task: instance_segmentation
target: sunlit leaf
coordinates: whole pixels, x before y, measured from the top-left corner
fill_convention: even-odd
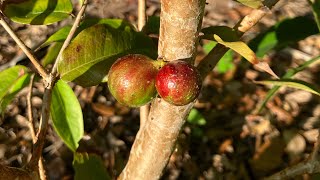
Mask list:
[[[111,66],[117,58],[130,53],[138,53],[147,55],[154,58],[156,57],[156,49],[151,39],[142,33],[133,31],[131,28],[120,29],[116,29],[110,26],[103,24],[97,24],[86,29],[79,33],[79,34],[65,50],[58,64],[58,70],[61,76],[61,78],[67,81],[73,81],[83,86],[90,86],[99,84],[105,79]]]
[[[132,30],[134,29],[132,25],[128,22],[124,20],[118,19],[102,19],[91,18],[83,20],[83,21],[77,29],[75,34],[74,37],[76,37],[78,33],[87,28],[96,24],[104,24],[111,27],[112,28],[120,30],[127,30],[131,29]],[[61,28],[49,37],[40,47],[44,47],[54,42],[63,42],[67,37],[71,29],[71,26],[68,25]]]
[[[106,169],[102,160],[99,156],[93,154],[81,153],[74,153],[74,156],[73,167],[75,171],[75,175],[74,179],[77,180],[111,180],[111,178],[106,170]]]
[[[219,43],[233,50],[238,53],[250,62],[250,63],[255,64],[259,63],[259,61],[257,59],[255,54],[244,42],[240,41],[236,41],[228,42],[221,39],[218,35],[214,35],[214,39]]]
[[[206,124],[206,120],[198,110],[193,108],[190,112],[188,117],[187,120],[189,123],[197,125],[204,125]]]
[[[0,99],[2,99],[8,92],[16,80],[18,79],[25,74],[26,74],[27,70],[27,68],[23,66],[19,65],[18,65],[7,69],[0,72],[0,80],[1,78],[0,85]]]
[[[279,80],[271,80],[261,81],[257,81],[255,82],[259,84],[270,85],[285,86],[307,91],[317,95],[320,96],[320,89],[315,86],[309,83],[299,80],[286,79],[283,79]]]
[[[61,80],[59,80],[55,85],[52,92],[51,113],[51,115],[55,131],[56,131],[59,136],[70,149],[75,152],[79,145],[79,142],[83,135],[84,131],[83,119],[82,112],[79,102],[73,91],[68,84]]]
[[[4,14],[12,20],[19,23],[36,25],[49,24],[62,20],[68,17],[72,11],[72,5],[70,0],[4,0],[3,10]]]
[[[13,67],[8,69],[4,71],[0,72],[0,77],[3,81],[0,82],[0,114],[3,114],[6,108],[14,98],[18,92],[28,85],[30,81],[30,76],[31,76],[28,72],[26,75],[26,72],[27,68],[23,66],[15,66]]]
[[[264,62],[260,62],[257,58],[255,54],[248,46],[248,45],[241,41],[239,41],[227,42],[221,39],[218,35],[214,35],[215,40],[219,43],[233,50],[238,53],[251,63],[256,67],[266,72],[272,76],[278,79],[278,77],[272,70],[268,64]]]
[[[259,8],[263,6],[263,0],[235,0],[239,2],[240,2],[240,3],[255,9]]]

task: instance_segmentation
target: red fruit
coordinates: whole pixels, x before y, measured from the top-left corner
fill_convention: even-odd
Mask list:
[[[156,88],[160,96],[166,101],[174,105],[185,105],[195,100],[198,96],[200,92],[201,86],[201,78],[200,74],[196,68],[188,63],[184,61],[179,60],[175,60],[168,63],[160,69],[157,75],[156,80]]]
[[[132,54],[120,58],[113,64],[109,72],[108,77],[108,86],[111,93],[116,99],[119,102],[125,105],[132,107],[136,107],[141,106],[151,101],[157,94],[155,86],[155,78],[157,74],[158,70],[154,63],[156,62],[146,56],[138,54]]]

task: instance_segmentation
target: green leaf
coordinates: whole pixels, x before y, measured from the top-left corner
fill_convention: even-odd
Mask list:
[[[91,26],[98,24],[104,24],[112,28],[122,30],[127,30],[132,29],[133,31],[134,27],[128,22],[120,19],[101,19],[91,18],[89,19],[85,19],[77,29],[75,34],[74,37],[75,37],[83,30]],[[55,42],[63,42],[67,37],[71,29],[71,26],[67,25],[69,26],[65,26],[57,31],[48,38],[40,47],[41,48],[47,46],[52,43]]]
[[[264,7],[263,0],[235,0],[238,1],[240,3],[252,8],[256,8],[255,9],[262,7],[263,5]]]
[[[86,29],[79,33],[79,34],[70,44],[65,50],[58,64],[58,71],[63,79],[67,81],[73,81],[83,86],[92,86],[100,83],[107,78],[106,77],[111,66],[117,58],[130,53],[140,53],[155,58],[156,56],[156,49],[151,39],[142,33],[133,31],[131,28],[121,29],[116,29],[110,26],[103,24],[97,24]]]
[[[37,25],[42,25],[51,24],[55,22],[60,21],[68,17],[72,11],[72,5],[70,0],[6,0],[3,7],[4,11],[4,14],[8,17],[13,21],[19,23]]]
[[[320,89],[315,86],[309,83],[299,80],[286,79],[282,79],[280,80],[271,80],[261,81],[257,81],[255,82],[259,84],[270,85],[285,86],[299,89],[307,91],[317,95],[320,96]]]
[[[206,124],[206,120],[198,110],[193,108],[190,112],[188,117],[187,120],[188,122],[192,124],[199,125],[201,126]]]
[[[257,57],[261,58],[271,50],[276,49],[281,49],[286,47],[291,44],[295,43],[309,36],[319,33],[316,23],[311,19],[307,17],[296,17],[296,18],[284,20],[278,23],[265,32],[260,34],[252,40],[250,41],[249,46],[256,53]],[[307,31],[304,29],[308,29]],[[300,27],[303,26],[303,28]]]
[[[310,5],[311,3],[312,8],[316,23],[317,23],[318,29],[320,32],[320,0],[313,0],[313,2],[310,0],[309,1]]]
[[[143,28],[143,32],[145,32],[147,34],[159,34],[160,24],[160,17],[158,16],[149,16],[145,26]]]
[[[202,36],[202,40],[203,39],[215,40],[214,35],[218,35],[222,39],[225,41],[230,42],[239,41],[239,38],[235,30],[232,28],[225,26],[209,26],[211,27],[204,28],[200,31],[205,34]]]
[[[63,44],[62,42],[56,42],[54,43],[49,47],[47,52],[45,56],[44,56],[42,60],[42,64],[45,68],[48,64],[52,64],[55,60],[56,59]]]
[[[61,80],[59,80],[55,85],[52,92],[52,100],[50,109],[51,111],[51,115],[55,131],[56,131],[59,136],[70,149],[75,152],[79,145],[78,143],[82,137],[84,133],[84,129],[82,111],[78,100],[73,91],[68,84]]]
[[[233,62],[233,52],[230,50],[229,49],[219,61],[216,67],[217,71],[220,73],[224,73],[228,71],[233,69],[235,66]],[[207,55],[213,48],[217,43],[213,41],[211,41],[203,46],[204,50],[204,51]]]
[[[0,80],[1,78],[0,85],[0,100],[6,95],[10,92],[12,85],[21,77],[27,73],[27,68],[23,66],[19,65],[17,65],[0,72]]]
[[[10,87],[6,92],[5,96],[2,98],[0,98],[0,114],[3,114],[6,108],[14,98],[18,92],[28,85],[30,81],[31,74],[25,74],[19,77],[15,80],[14,80],[10,86]]]
[[[111,180],[111,178],[105,168],[102,159],[98,156],[93,154],[81,153],[74,153],[74,156],[73,167],[75,171],[75,175],[74,179],[77,180]]]
[[[64,42],[69,33],[71,29],[71,26],[65,26],[61,28],[49,37],[40,47],[41,48],[42,48],[49,45],[54,42]]]

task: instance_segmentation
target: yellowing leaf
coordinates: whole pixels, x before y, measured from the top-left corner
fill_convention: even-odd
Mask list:
[[[241,41],[237,41],[229,42],[223,41],[219,36],[215,34],[214,37],[215,40],[219,43],[233,50],[238,53],[250,62],[250,63],[255,64],[259,63],[259,62],[256,57],[255,53],[248,47],[248,45]]]
[[[255,9],[259,8],[263,6],[263,2],[262,1],[264,0],[235,0],[237,1],[242,4],[243,4],[252,8],[256,8]]]

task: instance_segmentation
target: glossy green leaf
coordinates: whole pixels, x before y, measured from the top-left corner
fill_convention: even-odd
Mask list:
[[[190,112],[188,117],[187,120],[189,123],[197,125],[204,125],[206,124],[206,120],[198,110],[193,108]]]
[[[48,64],[50,64],[54,63],[55,59],[56,59],[63,44],[62,42],[56,42],[54,43],[49,47],[45,56],[44,56],[42,60],[42,64],[45,68]]]
[[[252,50],[256,53],[257,57],[261,58],[271,50],[276,49],[281,49],[286,47],[291,44],[295,43],[309,36],[319,33],[315,21],[307,17],[295,17],[297,18],[283,20],[275,25],[265,32],[260,34],[252,40],[250,41],[249,46]],[[303,26],[303,28],[300,27]]]
[[[311,3],[312,8],[316,23],[317,23],[318,29],[320,32],[320,0],[309,0],[310,5]]]
[[[96,24],[104,24],[112,28],[121,30],[125,30],[134,29],[134,28],[129,22],[119,19],[101,19],[91,18],[89,19],[85,19],[80,25],[77,29],[75,34],[74,37],[76,37],[78,33],[87,28]],[[61,28],[53,34],[40,46],[41,48],[47,46],[52,43],[55,42],[63,42],[67,37],[71,29],[71,26],[68,25]]]
[[[320,89],[315,86],[309,83],[299,80],[286,79],[282,79],[280,80],[272,80],[260,81],[256,81],[256,83],[261,84],[268,85],[285,86],[299,89],[307,91],[317,95],[320,96]]]
[[[51,115],[55,131],[56,131],[59,136],[70,149],[75,152],[79,145],[78,143],[82,137],[84,133],[84,129],[82,111],[78,100],[73,91],[68,84],[61,80],[59,80],[55,85],[52,92],[51,113]]]
[[[137,53],[144,54],[153,58],[156,58],[156,49],[151,39],[142,33],[133,31],[131,28],[121,29],[116,29],[110,26],[103,24],[97,24],[86,29],[79,33],[79,34],[64,51],[62,57],[59,61],[58,66],[58,70],[61,76],[61,78],[67,81],[73,81],[83,86],[92,86],[100,83],[107,78],[106,77],[111,66],[117,58],[130,53]]]
[[[50,24],[55,22],[60,21],[68,17],[72,11],[72,4],[70,0],[5,0],[4,3],[3,10],[4,14],[8,17],[13,21],[19,23],[37,25]]]
[[[14,98],[19,91],[21,90],[29,84],[31,75],[27,73],[22,75],[17,74],[16,78],[10,79],[12,80],[10,86],[9,84],[8,88],[3,88],[5,86],[0,87],[4,89],[0,90],[1,95],[2,93],[2,98],[0,98],[0,114],[3,114],[6,108]],[[5,78],[9,78],[10,75],[6,76],[5,77]],[[21,68],[25,69],[27,68],[23,67]],[[8,70],[12,70],[12,68],[11,68]],[[2,77],[0,74],[0,78],[2,78]],[[13,67],[16,68],[16,67],[17,66]],[[2,82],[0,85],[1,86]],[[19,69],[18,67],[17,69]],[[10,74],[12,75],[12,73]],[[12,77],[14,76],[10,76]]]
[[[74,179],[77,180],[111,180],[111,178],[108,173],[101,158],[98,156],[94,154],[80,153],[74,153],[73,167],[75,171],[75,175]]]
[[[13,84],[21,77],[27,73],[27,68],[23,66],[19,65],[17,65],[0,72],[0,80],[1,78],[0,85],[0,101],[5,95],[9,94],[8,93],[11,89]]]
[[[237,1],[242,4],[243,4],[252,8],[255,8],[256,9],[261,7],[264,6],[263,1],[264,0],[235,0]]]
[[[224,73],[228,71],[233,69],[235,66],[233,62],[233,54],[232,50],[228,50],[224,55],[219,61],[217,65],[216,66],[216,70],[220,73]],[[213,48],[217,43],[213,41],[211,41],[203,46],[204,50],[204,51],[207,55]]]

